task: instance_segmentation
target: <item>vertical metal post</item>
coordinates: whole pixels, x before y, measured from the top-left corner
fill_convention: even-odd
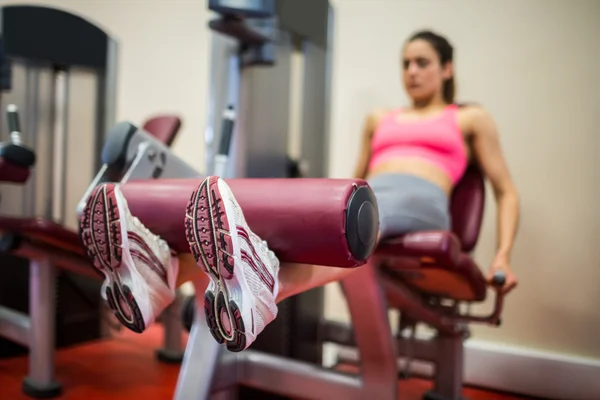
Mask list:
[[[93,160],[93,171],[99,170],[102,166],[101,153],[108,130],[115,124],[116,118],[116,88],[118,47],[116,42],[109,37],[107,47],[107,61],[105,69],[101,71],[98,75],[96,91],[95,135],[94,146],[97,150]]]
[[[52,214],[53,220],[64,225],[66,213],[67,194],[66,192],[68,143],[69,137],[69,89],[70,75],[68,71],[57,71],[55,74],[55,88],[54,95],[55,113],[53,121],[53,140],[52,144],[53,160],[52,167],[53,171],[52,180]]]
[[[267,68],[261,66],[260,64],[242,68],[240,85],[239,104],[237,109],[238,127],[235,137],[234,143],[239,146],[231,158],[236,160],[239,164],[236,169],[238,176],[258,178],[262,177],[281,178],[287,176],[288,154],[287,156],[288,139],[287,135],[290,106],[290,75],[291,41],[290,34],[283,30],[278,32],[275,42],[273,42],[275,63]],[[277,99],[276,101],[264,101],[270,98]]]
[[[211,394],[212,384],[218,364],[221,352],[224,351],[224,347],[216,342],[212,336],[206,323],[206,319],[204,313],[204,296],[197,289],[195,309],[195,321],[189,336],[183,361],[180,372],[174,397],[174,400],[202,400],[209,399]]]
[[[45,176],[45,193],[43,217],[49,220],[52,220],[54,215],[54,195],[55,191],[54,182],[55,149],[54,146],[56,138],[56,130],[55,126],[56,116],[58,108],[56,103],[57,91],[57,71],[55,70],[50,81],[50,97],[52,100],[49,107],[49,137],[47,143],[49,142],[50,150],[47,154],[48,159],[46,172],[44,170]]]
[[[104,105],[103,126],[101,132],[100,131],[101,141],[100,146],[96,148],[101,149],[108,131],[116,121],[116,109],[117,87],[117,69],[118,47],[116,42],[110,38],[108,39],[107,54],[107,63],[105,73],[105,88],[104,93],[105,97],[101,101]],[[100,165],[96,166],[99,168]]]
[[[239,161],[237,157],[230,157],[229,154],[235,154],[235,149],[236,137],[238,137],[239,127],[240,124],[236,123],[237,116],[237,112],[239,105],[239,96],[241,73],[241,68],[239,54],[233,50],[228,57],[228,69],[227,92],[227,98],[226,107],[231,107],[230,115],[225,111],[224,117],[222,123],[227,123],[227,116],[233,121],[232,132],[227,132],[221,128],[221,135],[226,134],[230,134],[228,153],[227,159],[221,163],[214,163],[218,170],[214,172],[221,174],[225,177],[231,178],[235,177],[236,166]],[[217,143],[221,143],[220,139]],[[219,152],[217,151],[217,157]]]
[[[23,389],[25,393],[33,397],[44,397],[57,396],[61,391],[61,384],[55,380],[54,354],[55,348],[55,323],[56,289],[55,270],[47,259],[30,261],[30,285],[29,289],[30,297],[29,309],[31,325],[29,335],[29,375],[23,380]]]
[[[183,326],[180,313],[182,296],[180,290],[177,290],[175,299],[163,312],[161,316],[162,320],[164,335],[164,348],[157,350],[157,356],[160,361],[170,363],[180,363],[183,359],[183,348],[182,344]]]
[[[366,264],[341,282],[344,293],[346,297],[354,329],[354,334],[361,362],[361,373],[363,381],[363,396],[381,400],[386,399],[390,400],[398,398],[397,378],[398,374],[396,355],[396,345],[392,335],[387,312],[387,303],[383,291],[378,281],[378,271],[374,265]],[[370,315],[366,320],[364,315]]]
[[[228,69],[226,91],[227,89],[226,103],[222,113],[222,118],[220,122],[221,127],[218,139],[215,142],[212,151],[213,160],[211,160],[212,170],[211,174],[223,177],[234,177],[235,165],[238,157],[230,157],[230,154],[235,154],[235,140],[238,124],[236,124],[237,115],[236,114],[239,101],[240,62],[239,57],[235,52],[229,53],[227,59]]]
[[[300,161],[302,154],[302,136],[303,128],[302,123],[304,90],[303,90],[305,82],[304,69],[305,56],[302,50],[302,43],[298,40],[292,40],[290,44],[292,47],[292,51],[290,55],[290,116],[288,126],[288,146],[287,150],[290,157],[295,160]]]
[[[39,95],[40,73],[38,68],[29,62],[26,68],[26,87],[25,100],[26,104],[25,117],[25,123],[21,132],[23,142],[36,151],[38,146],[39,99]],[[22,208],[23,216],[31,217],[35,215],[35,201],[37,192],[36,173],[34,169],[29,180],[24,187]]]
[[[332,86],[333,60],[334,48],[335,12],[334,8],[330,3],[329,8],[328,20],[327,43],[325,75],[325,85],[324,102],[325,106],[324,115],[324,130],[323,134],[325,138],[323,144],[324,148],[322,153],[325,158],[323,161],[323,171],[325,176],[329,176],[329,157],[331,145],[331,131],[330,127],[331,122]]]
[[[228,39],[226,43],[227,48],[226,59],[227,67],[226,92],[224,104],[216,104],[212,106],[219,107],[217,115],[222,118],[219,123],[220,129],[214,132],[219,132],[219,136],[215,137],[212,153],[213,159],[210,160],[212,173],[217,173],[227,178],[240,177],[242,174],[238,166],[243,165],[245,157],[242,155],[243,139],[240,124],[237,119],[239,115],[238,110],[240,102],[239,98],[240,94],[241,68],[239,54],[239,45],[231,43]],[[233,126],[233,130],[229,133],[231,137],[227,161],[226,163],[220,163],[217,161],[219,146],[221,142],[221,137],[225,131],[222,124],[227,123],[227,110],[230,106],[233,111],[231,117],[235,119]]]
[[[208,176],[214,174],[214,162],[219,146],[223,120],[223,112],[229,105],[233,106],[235,111],[237,112],[239,81],[239,77],[234,76],[239,74],[239,68],[235,68],[233,58],[237,58],[238,50],[239,45],[234,40],[219,34],[212,34],[211,43],[210,84],[208,96],[208,106],[206,130],[205,131],[205,161],[206,168],[205,172]],[[235,139],[232,144],[231,155],[235,148]],[[234,156],[229,159],[229,166],[231,166]],[[234,136],[238,136],[235,131]]]
[[[464,365],[464,361],[463,334],[458,334],[450,335],[439,333],[436,341],[438,344],[436,365],[435,366],[435,375],[433,392],[427,393],[426,399],[436,399],[440,398],[450,400],[462,400],[462,385]]]
[[[211,175],[213,166],[211,160],[213,159],[216,149],[214,149],[216,127],[215,126],[215,117],[214,119],[216,105],[215,100],[216,91],[219,86],[216,81],[215,76],[215,68],[214,63],[216,58],[215,55],[217,51],[217,37],[213,34],[211,38],[211,60],[209,76],[209,87],[207,101],[207,121],[204,133],[205,144],[204,153],[205,175]]]

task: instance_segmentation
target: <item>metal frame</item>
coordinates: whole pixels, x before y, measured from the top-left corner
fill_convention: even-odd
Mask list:
[[[354,335],[361,357],[360,373],[354,375],[330,370],[317,365],[249,350],[239,353],[229,353],[221,345],[217,344],[208,329],[203,312],[203,297],[196,297],[196,316],[189,338],[175,393],[174,400],[205,400],[214,394],[242,385],[296,398],[313,399],[357,399],[372,398],[380,400],[397,400],[397,370],[395,345],[386,312],[387,308],[384,294],[378,283],[377,271],[368,264],[345,280],[343,286],[347,296],[350,313],[354,322]],[[370,315],[368,321],[359,316]]]
[[[406,372],[410,371],[410,362],[415,359],[433,363],[435,367],[434,386],[423,398],[434,400],[462,400],[464,357],[464,341],[469,335],[468,322],[482,322],[498,326],[503,296],[498,293],[492,313],[487,316],[467,316],[449,312],[447,306],[432,306],[426,303],[420,295],[382,273],[376,262],[362,267],[341,283],[348,305],[352,321],[351,325],[327,321],[322,324],[323,341],[356,348],[359,356],[341,352],[338,362],[359,365],[359,373],[352,375],[331,370],[310,363],[282,358],[251,350],[232,354],[213,340],[205,321],[202,296],[196,299],[196,315],[187,346],[175,393],[174,400],[202,400],[240,386],[246,386],[277,394],[309,399],[355,399],[374,398],[383,400],[397,398],[397,381],[400,370],[399,356],[407,357]],[[402,312],[398,335],[393,339],[388,319],[388,302]],[[430,340],[413,338],[417,323],[425,323],[438,331]],[[407,338],[401,333],[409,327],[413,336]]]
[[[30,273],[29,284],[30,292],[29,315],[16,311],[0,305],[0,336],[29,348],[29,372],[23,383],[23,390],[28,396],[36,398],[45,398],[58,396],[62,391],[62,387],[56,378],[54,368],[55,334],[56,273],[58,269],[64,269],[81,275],[100,280],[103,278],[90,268],[88,259],[65,250],[46,245],[24,241],[10,254],[30,259]],[[177,362],[183,360],[182,343],[183,330],[179,314],[179,302],[175,301],[161,315],[164,330],[163,347],[157,351],[160,361]],[[179,292],[176,298],[182,298]]]
[[[195,178],[202,175],[199,172],[171,152],[170,148],[150,134],[128,122],[122,122],[113,127],[108,133],[103,152],[104,162],[78,204],[77,215],[81,215],[87,199],[96,186],[103,183],[117,181],[122,184],[130,180],[139,180],[175,178]],[[136,131],[129,137],[130,130]],[[126,169],[122,170],[122,164]]]
[[[194,323],[191,330],[174,398],[178,400],[203,399],[233,391],[240,385],[278,394],[309,399],[356,399],[373,398],[384,400],[397,399],[397,370],[394,343],[386,312],[385,296],[378,282],[377,271],[369,266],[365,266],[343,282],[345,291],[352,294],[348,299],[350,311],[355,323],[355,334],[363,361],[360,373],[355,375],[329,370],[313,363],[287,359],[255,350],[247,350],[241,353],[229,353],[214,341],[205,322],[202,291],[197,291]],[[277,84],[289,81],[289,55],[292,45],[290,32],[280,31],[275,41],[277,65],[269,71],[245,71],[238,91],[231,92],[239,75],[237,70],[225,70],[224,61],[236,44],[221,37],[214,38],[211,70],[222,86],[226,82],[225,71],[229,71],[231,81],[227,88],[230,97],[239,101],[238,120],[230,166],[231,176],[261,176],[261,170],[254,165],[244,169],[247,159],[253,159],[271,162],[270,177],[276,167],[276,158],[264,160],[265,155],[278,154],[272,151],[253,152],[244,141],[249,140],[240,128],[260,132],[279,132],[288,128],[289,95],[276,104],[282,109],[274,109],[271,103],[262,108],[247,104],[250,90],[255,89],[261,78],[277,89],[289,89]],[[304,130],[311,128],[313,134],[321,138],[330,118],[328,109],[322,114],[308,111],[304,103],[301,118]],[[322,74],[326,87],[331,81],[331,51],[325,51],[314,65],[304,62],[302,68],[308,76]],[[209,116],[212,122],[218,117],[216,110],[224,107],[225,93],[216,90],[216,83],[211,89]],[[323,176],[323,165],[312,167],[309,176]],[[207,130],[207,142],[213,143],[217,128]],[[305,84],[302,89],[303,102],[309,101],[307,89]],[[318,51],[304,42],[302,52]],[[333,29],[330,24],[327,40],[331,46]],[[333,22],[333,9],[330,5],[329,23]],[[360,315],[374,315],[368,322]],[[324,94],[325,100],[331,96],[327,87]],[[254,135],[253,140],[264,143],[261,137]],[[307,146],[301,152],[315,150]],[[268,120],[268,129],[261,124]],[[272,115],[277,115],[277,121],[273,122]],[[261,112],[269,117],[263,118]]]
[[[461,315],[458,311],[458,301],[452,306],[441,305],[439,301],[431,302],[426,300],[441,300],[426,297],[410,289],[384,272],[380,274],[377,284],[383,289],[391,307],[401,312],[398,325],[399,329],[395,339],[398,357],[406,357],[404,377],[410,372],[410,366],[413,359],[432,363],[434,367],[434,388],[423,396],[427,400],[462,400],[464,361],[464,340],[471,336],[467,322],[478,322],[495,326],[499,325],[504,295],[497,292],[492,312],[485,316]],[[352,347],[356,346],[351,326],[328,321],[324,326],[324,341]],[[424,323],[437,330],[435,337],[427,339],[414,338],[414,334],[418,323]],[[338,356],[338,361],[347,364],[356,364],[360,362],[356,356],[347,352],[341,352]],[[411,337],[404,337],[402,333],[407,328],[411,330]],[[350,302],[355,294],[346,291],[346,296]],[[371,315],[372,311],[367,310],[361,315]],[[378,260],[374,260],[373,265],[379,265]],[[503,284],[497,281],[498,287]],[[353,319],[355,325],[358,323]]]
[[[27,136],[24,141],[36,149],[39,137],[46,137],[50,151],[44,151],[51,167],[57,151],[65,153],[68,127],[69,91],[69,75],[73,67],[82,67],[97,77],[97,86],[93,133],[96,149],[100,149],[107,131],[114,124],[115,112],[117,58],[118,46],[115,40],[94,24],[75,15],[52,7],[9,5],[0,7],[0,30],[5,39],[10,35],[14,38],[19,36],[19,29],[14,30],[15,26],[21,27],[31,25],[29,18],[35,14],[22,9],[35,10],[39,18],[40,12],[45,13],[45,28],[52,27],[53,19],[68,16],[70,21],[80,22],[67,28],[72,33],[80,33],[83,25],[86,33],[93,31],[104,36],[107,46],[105,63],[91,66],[80,58],[61,64],[57,69],[55,64],[57,55],[53,50],[41,57],[30,43],[18,43],[16,52],[7,54],[16,65],[21,65],[25,71],[26,86],[23,95],[16,103],[25,106],[25,131]],[[16,247],[8,250],[11,254],[29,259],[29,314],[21,313],[0,305],[0,335],[29,348],[29,372],[23,383],[23,392],[32,397],[52,397],[60,394],[62,387],[56,379],[54,370],[56,277],[59,268],[76,271],[85,276],[98,277],[89,266],[89,259],[61,249],[30,241],[27,237],[15,240]],[[61,164],[58,173],[52,168],[32,174],[21,190],[9,189],[8,195],[25,197],[18,215],[22,218],[31,218],[42,215],[49,221],[63,222],[66,214],[66,165],[64,159],[56,161]],[[7,13],[20,9],[20,23],[12,27],[2,26]],[[48,124],[40,123],[41,105],[49,97]],[[3,242],[19,235],[3,232]],[[44,190],[40,190],[42,185],[36,176],[44,173]],[[38,34],[36,41],[46,38],[42,32]],[[42,207],[38,198],[44,197]],[[58,107],[62,107],[62,113],[57,113]],[[56,82],[59,75],[61,84]],[[62,45],[62,50],[70,45]],[[94,170],[99,168],[96,162]]]
[[[71,74],[75,71],[93,74],[96,78],[96,85],[92,133],[93,141],[93,149],[101,149],[110,127],[115,124],[116,106],[118,58],[119,46],[116,40],[107,32],[93,23],[67,11],[42,5],[5,5],[0,8],[0,31],[5,35],[20,36],[8,27],[2,25],[7,13],[22,8],[36,10],[36,14],[44,13],[50,27],[57,16],[70,16],[72,20],[84,21],[74,27],[70,25],[66,26],[74,36],[84,25],[86,34],[92,30],[101,34],[106,42],[105,54],[102,62],[96,60],[92,65],[85,57],[72,59],[68,62],[56,64],[57,55],[51,51],[43,56],[29,53],[31,45],[18,44],[15,54],[7,52],[7,56],[16,65],[23,67],[26,71],[26,86],[23,98],[13,102],[19,105],[25,116],[25,142],[37,151],[37,136],[46,136],[49,148],[38,154],[47,153],[47,169],[43,172],[46,184],[42,186],[35,178],[42,171],[32,171],[32,176],[20,192],[23,192],[23,215],[30,217],[41,215],[55,221],[63,222],[66,209],[66,189],[65,176],[67,171],[63,154],[61,159],[56,159],[56,152],[66,152],[66,138],[74,128],[69,126],[69,110],[71,106],[69,98]],[[101,166],[100,153],[95,151],[90,163],[95,171]],[[45,196],[43,210],[38,211],[34,194]],[[50,86],[40,85],[40,77],[50,75]],[[39,116],[48,113],[48,123],[40,125]],[[27,27],[29,21],[24,17],[19,25]],[[12,90],[7,96],[19,96],[18,91]],[[49,111],[43,112],[47,99],[49,103]],[[52,165],[57,163],[61,164],[57,173]],[[43,33],[39,33],[40,41],[44,38]],[[62,112],[57,113],[57,108],[62,108]],[[24,13],[30,17],[32,13]]]
[[[68,270],[75,271],[81,270],[83,276],[94,276],[91,269],[82,267],[84,260],[67,252],[38,246],[26,242],[20,244],[17,250],[10,253],[29,259],[30,276],[29,281],[29,315],[22,313],[0,305],[0,335],[14,342],[29,348],[29,372],[23,383],[23,390],[28,396],[36,398],[58,396],[62,391],[62,386],[56,379],[54,367],[55,333],[56,270],[56,268],[63,267]]]
[[[0,336],[30,348],[30,359],[29,373],[23,383],[23,390],[29,397],[42,398],[58,396],[62,390],[61,384],[57,381],[54,370],[55,334],[55,274],[59,268],[99,280],[103,277],[90,267],[90,262],[87,257],[24,237],[16,240],[14,248],[8,249],[10,253],[30,260],[30,294],[29,315],[17,312],[6,307],[0,306]],[[107,142],[122,144],[112,148],[119,153],[126,154],[126,172],[121,171],[118,165],[104,164],[83,198],[83,202],[96,185],[115,177],[115,173],[120,172],[121,182],[131,179],[155,179],[157,168],[162,172],[161,177],[169,178],[182,177],[197,177],[199,173],[171,153],[166,146],[143,130],[137,129],[132,136],[123,141],[123,131],[118,126],[109,132]],[[157,351],[159,360],[167,362],[179,362],[183,359],[182,342],[183,329],[180,314],[181,293],[177,292],[176,300],[159,317],[164,327],[163,347]],[[112,154],[105,154],[109,159]],[[126,151],[121,151],[125,145]]]
[[[46,13],[45,21],[50,33],[54,19],[69,16],[71,32],[80,33],[82,28],[89,35],[101,35],[106,41],[105,57],[101,61],[88,59],[84,56],[71,57],[69,61],[59,60],[59,66],[55,65],[57,58],[63,57],[65,53],[40,56],[30,43],[15,45],[18,49],[10,55],[11,59],[23,65],[26,71],[25,109],[26,131],[31,140],[24,139],[35,148],[41,129],[48,130],[49,143],[52,149],[49,154],[51,166],[55,150],[65,151],[68,120],[69,75],[74,68],[80,68],[97,76],[96,84],[93,135],[94,155],[90,162],[95,170],[115,172],[116,166],[101,166],[100,150],[110,134],[109,129],[115,123],[117,81],[118,43],[106,32],[92,23],[65,11],[43,6],[17,6],[0,6],[0,29],[5,36],[8,28],[2,25],[9,9],[19,11],[23,22],[14,26],[25,27],[33,14],[22,9]],[[29,280],[30,294],[29,315],[18,313],[6,307],[0,307],[0,335],[30,348],[30,371],[23,384],[24,392],[33,397],[51,397],[60,394],[61,386],[56,380],[54,372],[56,272],[59,268],[70,270],[85,276],[102,279],[91,267],[87,257],[28,238],[26,234],[15,241],[16,247],[8,250],[12,254],[29,259],[30,276]],[[62,164],[58,174],[51,167],[43,175],[47,177],[43,193],[39,193],[35,172],[21,190],[16,190],[16,195],[22,192],[30,197],[23,204],[19,217],[32,218],[41,215],[47,220],[62,223],[66,214],[65,179],[66,167]],[[123,144],[129,153],[139,158],[125,165],[131,167],[126,178],[153,179],[158,168],[168,172],[176,170],[178,165],[165,165],[161,157],[152,157],[165,149],[154,142],[147,143],[149,135],[139,129],[131,141]],[[182,357],[182,327],[178,316],[179,308],[177,300],[164,313],[162,317],[165,327],[165,347],[159,351],[159,358],[166,361],[180,361]],[[49,124],[40,125],[39,114],[41,86],[40,81],[41,74],[50,74],[50,84],[47,89],[50,99]],[[45,196],[43,211],[36,210],[36,197]],[[19,37],[19,28],[11,32],[12,38]],[[12,235],[4,233],[3,242],[11,236],[15,239],[19,234]],[[57,82],[57,76],[64,73],[61,86]],[[181,171],[189,172],[189,167],[179,165]],[[48,36],[38,35],[42,43]],[[70,45],[53,41],[64,48]],[[61,105],[64,112],[56,113]],[[165,160],[170,161],[167,150]]]
[[[54,367],[55,319],[55,297],[56,291],[55,270],[47,258],[30,258],[29,316],[5,307],[0,306],[0,330],[6,338],[30,349],[29,356],[29,372],[23,382],[23,390],[28,396],[36,397],[40,394],[53,397],[59,395],[62,389],[60,383],[56,381]]]
[[[411,364],[414,359],[434,364],[433,389],[426,394],[425,398],[449,400],[458,400],[462,399],[464,361],[464,349],[463,342],[469,335],[469,331],[465,326],[462,330],[453,334],[445,332],[437,332],[437,336],[427,339],[420,339],[412,337],[404,337],[399,333],[396,337],[397,356],[405,358],[403,365],[398,358],[397,363],[401,377],[409,376],[411,372]],[[324,328],[325,341],[335,343],[343,346],[354,347],[355,345],[352,335],[352,328],[344,324],[329,321]],[[347,351],[341,350],[338,355],[337,361],[342,364],[355,365],[359,363],[359,359],[354,351]],[[412,326],[413,333],[416,326]]]

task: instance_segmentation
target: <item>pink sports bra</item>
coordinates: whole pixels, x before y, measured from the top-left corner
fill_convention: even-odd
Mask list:
[[[448,105],[440,116],[425,120],[411,121],[399,121],[396,117],[397,111],[391,112],[380,121],[374,133],[371,144],[372,155],[370,160],[369,169],[373,168],[379,164],[394,158],[418,158],[426,160],[436,165],[446,173],[454,185],[460,180],[467,166],[467,154],[462,133],[458,124],[457,115],[458,105]]]

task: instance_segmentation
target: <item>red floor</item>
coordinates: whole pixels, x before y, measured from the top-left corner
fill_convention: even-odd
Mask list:
[[[171,400],[177,378],[179,366],[160,363],[154,358],[154,351],[159,345],[161,338],[160,329],[154,328],[141,335],[125,332],[118,338],[60,350],[57,355],[57,376],[63,383],[64,395],[55,399],[60,400],[87,400],[120,399]],[[21,393],[21,380],[27,370],[27,358],[23,357],[0,361],[0,400],[30,400]],[[399,382],[400,398],[404,400],[420,400],[431,385],[427,380],[412,379]],[[521,399],[521,397],[510,396],[473,389],[465,389],[464,395],[471,400],[498,400]]]

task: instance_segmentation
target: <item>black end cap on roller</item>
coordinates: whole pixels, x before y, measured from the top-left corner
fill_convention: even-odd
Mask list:
[[[350,251],[354,258],[361,261],[366,260],[372,253],[375,247],[378,231],[379,217],[376,199],[371,189],[367,186],[360,186],[354,192],[349,200],[346,215],[346,237]]]

